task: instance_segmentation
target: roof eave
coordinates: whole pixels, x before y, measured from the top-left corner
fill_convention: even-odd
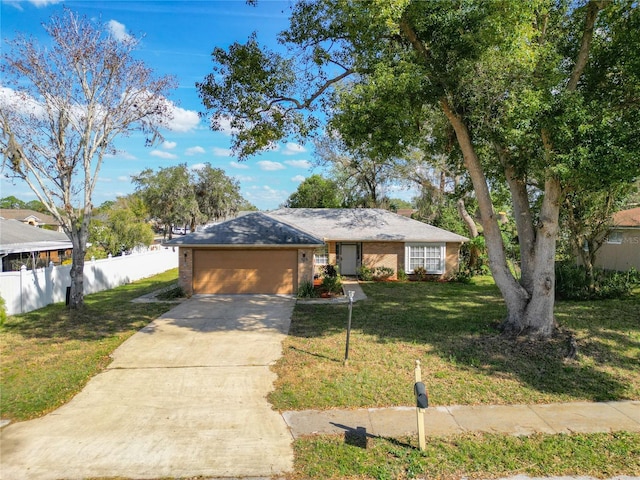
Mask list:
[[[241,249],[275,248],[318,248],[324,246],[324,243],[312,244],[261,244],[257,243],[251,244],[229,244],[197,243],[163,243],[162,246],[167,247],[177,247],[200,248],[222,248]]]

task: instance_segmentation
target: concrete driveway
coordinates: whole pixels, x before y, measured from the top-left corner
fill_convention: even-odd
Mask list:
[[[7,480],[83,479],[93,477],[153,478],[198,476],[213,477],[267,477],[286,473],[293,467],[292,437],[281,415],[271,409],[265,397],[272,389],[275,376],[268,367],[281,356],[281,343],[288,330],[295,299],[281,296],[253,295],[231,296],[196,296],[167,312],[121,345],[113,354],[113,362],[106,371],[98,375],[68,404],[40,419],[10,425],[1,431],[1,463],[0,478]]]

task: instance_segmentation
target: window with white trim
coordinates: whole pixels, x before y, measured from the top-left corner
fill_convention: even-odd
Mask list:
[[[612,244],[619,245],[623,243],[623,236],[622,231],[613,231],[611,232],[610,232],[606,240],[607,245],[608,244]]]
[[[328,263],[328,246],[325,245],[324,247],[316,249],[314,253],[314,264],[317,265],[327,265]]]
[[[441,243],[414,243],[405,245],[405,271],[412,274],[416,267],[421,267],[425,268],[428,274],[440,274],[444,273],[445,267],[445,259],[446,253],[445,244]]]

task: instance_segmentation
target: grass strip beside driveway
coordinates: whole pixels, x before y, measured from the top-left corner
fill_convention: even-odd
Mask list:
[[[141,328],[175,305],[170,303],[131,303],[133,299],[175,283],[177,278],[177,269],[110,290],[85,296],[85,307],[77,311],[71,311],[63,304],[54,304],[32,312],[9,317],[0,330],[1,371],[0,418],[16,421],[30,419],[43,415],[67,402],[84,387],[90,378],[104,369],[111,361],[109,355],[123,342]]]

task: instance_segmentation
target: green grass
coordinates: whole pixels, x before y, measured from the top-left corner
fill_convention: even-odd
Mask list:
[[[295,472],[289,479],[399,479],[426,478],[430,479],[495,478],[522,474],[530,476],[550,476],[587,475],[599,478],[606,478],[621,475],[640,475],[640,434],[636,433],[607,433],[571,435],[535,435],[527,437],[481,434],[470,434],[439,438],[429,438],[425,451],[419,451],[413,439],[370,438],[359,446],[338,436],[309,437],[295,441]]]
[[[496,329],[505,314],[504,302],[491,279],[480,278],[472,284],[412,283],[375,283],[362,285],[368,299],[354,304],[348,366],[343,366],[347,305],[296,305],[289,336],[284,344],[284,355],[273,368],[279,376],[270,400],[279,410],[396,406],[413,404],[413,372],[415,360],[421,360],[424,381],[428,387],[431,405],[454,405],[546,403],[584,400],[597,401],[640,399],[640,294],[627,299],[590,302],[561,302],[557,304],[556,317],[561,329],[550,341],[510,340],[502,337]],[[569,335],[574,335],[579,344],[579,357],[574,361],[565,360]]]
[[[504,339],[496,329],[505,314],[505,306],[491,278],[478,278],[471,284],[411,283],[382,283],[362,285],[369,299],[354,304],[348,366],[343,364],[348,310],[346,305],[296,305],[289,336],[284,343],[284,355],[274,367],[279,377],[270,401],[279,409],[379,407],[413,404],[414,360],[421,360],[424,381],[429,389],[430,405],[516,404],[640,399],[640,290],[630,299],[592,302],[562,302],[557,304],[558,333],[547,342]],[[290,479],[428,479],[493,478],[525,474],[531,476],[588,475],[600,478],[622,475],[640,475],[640,433],[620,432],[576,435],[536,435],[525,437],[499,435],[467,434],[440,438],[428,437],[426,452],[418,451],[416,438],[393,439],[373,437],[354,441],[353,436],[318,436],[295,440],[295,470]],[[565,360],[569,336],[574,334],[579,346],[578,360]]]
[[[343,366],[347,305],[297,305],[282,359],[273,367],[280,377],[270,399],[278,409],[365,407],[413,404],[413,369],[416,358],[422,361],[423,378],[429,389],[431,405],[543,403],[556,401],[640,399],[640,290],[630,299],[593,302],[566,302],[557,304],[556,317],[561,327],[558,335],[546,343],[506,340],[495,330],[506,310],[491,279],[482,278],[469,285],[430,283],[383,283],[362,285],[369,299],[354,304],[349,365]],[[364,442],[340,436],[311,437],[295,440],[295,469],[289,479],[318,479],[491,478],[521,474],[533,476],[566,475],[589,475],[602,478],[620,475],[640,475],[640,433],[621,432],[577,435],[535,435],[528,437],[470,434],[428,439],[426,452],[418,451],[415,438],[369,438]],[[75,313],[58,304],[20,316],[10,316],[0,330],[0,348],[2,353],[0,410],[2,418],[23,420],[40,416],[68,401],[90,378],[108,365],[111,352],[136,331],[173,306],[169,303],[136,304],[131,299],[176,283],[176,270],[136,283],[86,297],[86,308]],[[578,338],[579,356],[576,361],[564,360],[569,333]]]
[[[168,303],[131,303],[132,299],[175,283],[178,270],[172,270],[159,275],[114,289],[86,296],[84,309],[72,312],[62,304],[56,304],[25,314],[8,317],[4,325],[0,329],[0,349],[2,353],[0,389],[0,415],[2,419],[25,420],[42,415],[64,404],[80,391],[90,378],[105,368],[110,362],[109,355],[130,336],[158,316],[175,305]]]

